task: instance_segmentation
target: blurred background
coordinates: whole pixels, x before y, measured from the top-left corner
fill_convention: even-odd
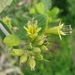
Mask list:
[[[35,71],[31,71],[29,67],[28,68],[26,64],[24,64],[20,67],[18,67],[18,59],[17,57],[13,57],[11,54],[11,47],[9,47],[3,43],[3,39],[5,36],[4,34],[0,33],[0,75],[75,75],[75,47],[74,49],[75,45],[75,37],[74,39],[75,35],[75,0],[13,0],[13,1],[10,6],[6,7],[2,12],[1,14],[0,12],[0,18],[6,17],[7,16],[11,18],[12,18],[11,23],[13,27],[17,27],[21,29],[25,23],[34,16],[34,17],[38,14],[45,14],[49,16],[50,17],[49,22],[50,24],[54,22],[59,22],[59,20],[66,25],[71,25],[72,27],[72,34],[67,36],[62,36],[62,41],[60,41],[59,37],[54,35],[52,36],[54,36],[53,41],[54,42],[50,44],[50,48],[51,52],[50,54],[46,54],[45,53],[44,58],[50,60],[51,62],[51,63],[43,61],[37,61],[37,65]],[[43,11],[39,5],[39,3],[42,3],[44,7],[45,11],[44,12],[40,12]],[[49,15],[47,11],[51,11],[53,13],[49,13],[53,15],[54,16]],[[19,34],[17,31],[16,34]],[[22,34],[24,33],[22,32],[21,32]],[[23,38],[22,36],[21,38]],[[38,9],[35,9],[36,8]],[[38,10],[39,9],[41,10]]]

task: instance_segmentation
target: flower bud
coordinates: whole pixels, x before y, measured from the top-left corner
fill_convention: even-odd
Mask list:
[[[33,50],[34,53],[41,53],[41,49],[38,47],[34,47]]]
[[[29,63],[31,70],[34,70],[36,65],[36,63],[34,59],[30,57],[28,63],[29,61]]]
[[[40,54],[36,54],[35,57],[36,60],[43,60],[43,56]]]
[[[25,54],[21,56],[20,59],[20,63],[25,63],[27,60],[27,54]]]
[[[38,36],[35,40],[34,44],[35,43],[38,45],[42,45],[44,42],[44,37],[42,36]]]
[[[42,45],[41,48],[41,52],[45,52],[49,50],[48,49],[45,45]]]
[[[32,47],[31,42],[27,47],[27,49],[31,51],[32,49]]]
[[[13,49],[12,54],[14,56],[20,56],[24,54],[24,51],[21,49]]]
[[[44,45],[47,46],[49,45],[49,42],[45,40],[44,41]]]
[[[43,38],[42,40],[41,40],[36,44],[38,45],[42,45],[44,42]]]

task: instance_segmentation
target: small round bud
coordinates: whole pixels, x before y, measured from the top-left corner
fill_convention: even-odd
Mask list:
[[[49,45],[49,43],[45,38],[44,43],[44,45],[47,46]]]
[[[35,43],[38,45],[42,45],[44,42],[44,37],[40,36],[38,36],[35,40],[34,44]]]
[[[27,60],[27,54],[25,54],[21,56],[20,59],[20,63],[25,63]]]
[[[43,55],[40,54],[36,54],[35,57],[36,60],[43,60]]]
[[[12,54],[14,56],[20,56],[24,54],[24,51],[21,49],[13,49]]]
[[[32,50],[32,46],[31,43],[28,47],[27,45],[27,49],[31,51]]]
[[[38,47],[34,47],[33,50],[34,53],[41,53],[41,49]]]
[[[45,52],[49,50],[48,49],[45,45],[42,45],[41,48],[41,52]]]
[[[41,40],[36,44],[38,45],[42,45],[44,42],[43,38],[42,40]]]
[[[31,70],[34,70],[36,65],[36,63],[34,59],[30,57],[28,62],[30,66]]]

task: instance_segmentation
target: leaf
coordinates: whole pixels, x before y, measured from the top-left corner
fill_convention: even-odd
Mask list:
[[[55,27],[53,26],[58,26],[59,24],[59,22],[49,22],[48,24],[48,28]]]
[[[42,28],[41,29],[39,33],[42,34],[47,27],[47,16],[42,14],[40,14],[36,16],[35,19],[36,20],[38,21],[38,26]]]
[[[1,36],[3,40],[5,36],[1,30],[0,31],[0,38]]]
[[[38,3],[36,6],[36,11],[41,14],[45,13],[44,12],[44,7],[43,3]]]
[[[56,7],[55,6],[52,10],[47,12],[46,14],[50,17],[56,17],[56,16],[59,12],[59,8]]]
[[[18,37],[22,40],[27,40],[28,39],[27,32],[24,28],[25,25],[27,28],[27,21],[22,21],[18,24],[20,24],[20,31],[18,31]]]
[[[3,42],[8,45],[12,46],[16,46],[20,45],[21,41],[20,40],[16,35],[12,34],[10,35],[9,35],[5,37]]]
[[[0,0],[0,14],[5,7],[10,5],[12,1],[13,0]]]
[[[35,14],[36,12],[34,8],[31,8],[29,12],[31,14]]]
[[[17,33],[18,37],[22,40],[27,40],[28,39],[27,32],[24,28],[24,26],[27,26],[27,22],[31,19],[30,17],[24,14],[21,13],[23,12],[20,12],[16,13],[16,15],[17,18],[16,19],[18,20],[19,28],[21,30],[17,31]]]
[[[50,0],[41,0],[41,3],[45,4],[44,5],[45,12],[49,10],[50,9],[52,5],[52,1]]]
[[[19,35],[18,35],[21,40],[27,40],[28,38],[26,30],[25,30],[23,27],[19,33]]]

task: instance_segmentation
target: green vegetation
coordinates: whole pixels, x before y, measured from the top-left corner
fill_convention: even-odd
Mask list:
[[[75,66],[75,58],[74,54],[75,54],[74,48],[75,44],[74,40],[75,32],[74,26],[75,22],[75,17],[74,13],[75,11],[74,9],[75,5],[75,1],[73,0],[60,0],[59,2],[56,0],[10,0],[9,5],[7,2],[6,4],[6,6],[4,2],[7,1],[1,0],[0,5],[3,4],[3,7],[0,7],[0,18],[0,22],[9,34],[11,34],[12,35],[5,34],[0,28],[0,39],[3,39],[1,40],[0,41],[0,55],[1,57],[3,53],[6,53],[6,56],[9,57],[5,59],[5,63],[4,64],[8,61],[8,64],[11,60],[11,63],[14,59],[15,62],[12,65],[16,67],[18,65],[22,72],[17,72],[16,75],[20,74],[23,75],[23,74],[26,75],[75,75],[75,70],[74,72]],[[5,75],[11,74],[15,75],[15,72],[10,72]],[[71,27],[66,25],[71,25],[73,29],[71,35]],[[65,34],[70,34],[70,35],[60,37],[62,36],[60,35],[67,35]],[[7,47],[6,52],[4,47]],[[0,74],[2,74],[2,70],[1,69]],[[0,67],[4,70],[3,66]],[[23,51],[26,49],[27,49],[25,52]],[[5,65],[5,69],[7,69]],[[63,24],[60,23],[64,22],[63,23]],[[69,33],[64,33],[67,32]],[[58,35],[53,35],[56,34]],[[7,37],[5,36],[8,35]],[[17,56],[18,56],[20,57],[16,57]],[[8,2],[9,0],[7,0]],[[33,19],[34,17],[34,21]],[[38,24],[37,22],[38,20]],[[32,31],[33,29],[33,33]],[[59,33],[58,31],[59,29]],[[35,60],[34,58],[35,56]],[[17,60],[15,59],[17,58]],[[11,59],[9,60],[7,59]],[[32,26],[33,25],[35,26]],[[6,44],[8,45],[5,45]],[[32,71],[33,70],[35,71]]]

